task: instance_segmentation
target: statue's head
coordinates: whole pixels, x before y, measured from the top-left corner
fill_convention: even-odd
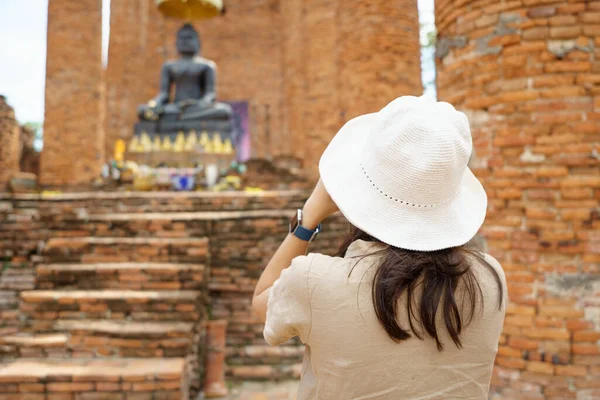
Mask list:
[[[184,24],[179,30],[177,34],[177,39],[176,43],[178,52],[183,55],[194,55],[200,52],[201,44],[199,34],[191,24]]]

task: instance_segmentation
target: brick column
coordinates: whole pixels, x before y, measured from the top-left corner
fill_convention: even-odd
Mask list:
[[[488,216],[482,231],[490,251],[503,264],[507,277],[510,303],[500,344],[492,386],[497,399],[595,398],[599,396],[600,332],[600,234],[600,155],[600,2],[525,0],[491,2],[484,0],[437,0],[436,7],[438,33],[438,90],[440,99],[451,102],[470,116],[475,147],[472,164],[476,173],[482,180],[489,196]]]
[[[20,147],[19,140],[20,128],[15,118],[14,111],[12,107],[7,103],[5,97],[0,95],[0,191],[3,191],[14,173],[19,172]]]
[[[422,91],[420,69],[419,27],[416,2],[407,0],[393,2],[382,0],[321,1],[311,0],[300,2],[295,0],[286,3],[282,8],[284,24],[285,128],[294,145],[294,151],[302,155],[307,172],[315,179],[318,175],[317,166],[322,152],[340,127],[348,120],[360,114],[377,111],[394,98],[406,94],[420,95]]]
[[[59,0],[50,0],[48,6],[48,26],[45,101],[44,148],[41,158],[41,183],[52,185],[71,185],[86,184],[99,175],[104,156],[104,143],[101,108],[102,104],[101,25],[101,0],[83,0],[79,1]]]

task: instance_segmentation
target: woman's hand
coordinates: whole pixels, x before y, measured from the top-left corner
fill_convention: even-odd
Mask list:
[[[323,220],[338,211],[338,207],[333,201],[327,192],[320,178],[317,184],[311,195],[305,204],[303,211],[302,226],[308,229],[314,230]]]

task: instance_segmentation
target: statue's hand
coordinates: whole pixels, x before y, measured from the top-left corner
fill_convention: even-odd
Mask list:
[[[202,108],[207,108],[211,106],[210,102],[205,99],[201,99],[198,101],[198,105]]]

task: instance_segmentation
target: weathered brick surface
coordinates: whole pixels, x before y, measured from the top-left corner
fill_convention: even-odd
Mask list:
[[[102,114],[103,102],[101,52],[101,1],[95,0],[70,1],[54,0],[48,3],[48,22],[44,131],[44,149],[41,160],[41,183],[52,185],[71,185],[86,184],[98,176],[101,164],[104,160],[104,140]]]
[[[417,6],[412,0],[399,2],[354,0],[350,2],[337,0],[318,1],[280,0],[241,1],[233,0],[227,3],[228,12],[225,16],[195,24],[203,39],[203,55],[218,64],[218,97],[223,100],[247,100],[250,107],[250,127],[254,157],[293,155],[303,160],[315,177],[316,163],[327,143],[344,122],[356,115],[376,110],[398,95],[421,93],[420,75]],[[107,82],[106,149],[110,150],[117,138],[129,139],[136,117],[136,106],[156,95],[161,64],[168,59],[176,57],[175,34],[182,21],[164,19],[156,9],[153,0],[144,0],[137,2],[111,2],[111,28]]]
[[[598,396],[598,375],[592,367],[600,362],[598,341],[594,339],[600,331],[599,273],[600,269],[600,237],[596,233],[600,227],[600,160],[597,153],[600,145],[600,44],[598,34],[600,2],[521,0],[499,2],[438,0],[436,6],[438,32],[438,89],[440,99],[453,103],[470,116],[475,148],[472,166],[484,185],[489,197],[488,217],[482,231],[491,253],[501,261],[506,271],[510,301],[492,383],[496,398],[516,399],[593,398]]]
[[[15,117],[13,108],[7,103],[5,97],[0,95],[0,191],[4,190],[6,185],[14,173],[19,172],[20,144],[19,139],[20,133],[20,129]]]
[[[3,332],[10,335],[25,335],[24,342],[0,342],[0,355],[9,358],[27,357],[67,359],[76,358],[93,359],[111,357],[128,358],[179,357],[188,359],[191,393],[197,394],[202,370],[205,308],[213,318],[228,319],[226,374],[235,379],[254,379],[299,377],[303,347],[297,341],[280,348],[269,348],[262,337],[263,324],[250,311],[251,294],[262,269],[287,232],[289,218],[294,209],[302,205],[308,193],[303,191],[248,193],[74,193],[48,197],[36,195],[0,195],[0,233],[6,239],[1,242],[0,253],[11,265],[0,278],[0,282],[13,275],[14,264],[22,262],[17,271],[28,271],[27,285],[17,286],[9,279],[11,291],[0,292],[0,300],[5,300]],[[325,229],[310,250],[333,254],[347,222],[336,216],[325,223]],[[66,336],[61,347],[38,345],[57,333]]]
[[[292,141],[294,154],[298,154],[310,175],[317,176],[318,161],[324,149],[343,123],[360,114],[377,111],[396,96],[421,93],[418,32],[419,28],[416,4],[412,1],[366,1],[362,0],[344,1],[335,0],[319,1],[290,0],[281,2],[282,17],[284,22],[283,40],[285,119],[284,132]]]
[[[180,359],[169,359],[151,358],[146,360],[134,359],[104,360],[21,360],[4,366],[0,372],[0,397],[4,400],[57,400],[61,399],[80,400],[124,400],[136,398],[157,399],[188,400],[190,397],[187,391],[187,381],[184,361]]]

